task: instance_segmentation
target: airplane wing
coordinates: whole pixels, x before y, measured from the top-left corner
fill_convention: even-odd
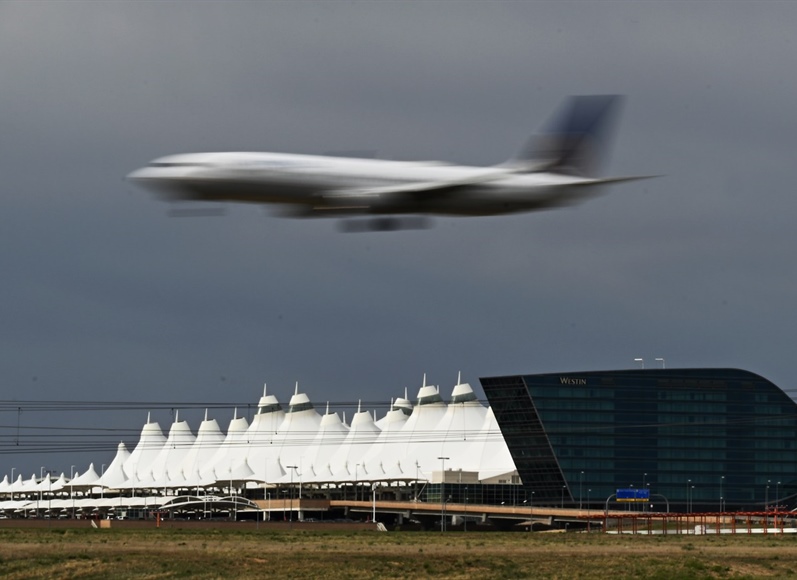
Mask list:
[[[365,207],[380,199],[404,197],[414,201],[447,195],[461,188],[502,179],[518,171],[503,167],[458,179],[414,182],[370,188],[335,190],[324,193],[321,197],[329,206]]]

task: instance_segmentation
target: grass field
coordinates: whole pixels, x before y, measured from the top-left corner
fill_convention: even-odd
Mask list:
[[[498,532],[451,533],[413,532],[265,530],[251,531],[193,529],[24,529],[0,528],[0,577],[9,579],[32,578],[256,578],[445,578],[782,578],[797,575],[797,539],[793,536],[610,536],[599,534],[502,533]]]

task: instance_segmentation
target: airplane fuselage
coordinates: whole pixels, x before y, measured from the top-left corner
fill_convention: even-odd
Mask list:
[[[491,168],[455,165],[433,162],[408,162],[274,153],[226,152],[175,155],[158,159],[128,176],[133,180],[157,191],[166,199],[220,202],[236,202],[293,206],[297,214],[335,215],[384,214],[492,215],[528,211],[572,203],[588,192],[582,186],[594,183],[593,179],[550,173],[517,173],[499,166]],[[447,183],[445,192],[425,184]]]

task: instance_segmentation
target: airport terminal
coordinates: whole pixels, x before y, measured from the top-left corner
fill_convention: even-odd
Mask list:
[[[347,518],[399,524],[413,522],[431,526],[490,524],[499,527],[575,524],[622,510],[675,514],[786,511],[794,507],[797,488],[797,406],[783,390],[760,376],[740,369],[649,369],[505,376],[480,379],[490,407],[479,401],[471,386],[458,380],[446,402],[439,387],[423,383],[413,404],[406,393],[393,401],[389,411],[379,419],[373,411],[358,409],[349,423],[336,412],[319,413],[298,386],[285,409],[273,394],[264,393],[251,420],[235,414],[225,434],[207,414],[195,434],[177,415],[166,436],[159,424],[148,418],[132,451],[122,441],[114,457],[99,458],[84,470],[69,474],[7,474],[0,484],[0,510],[7,517],[112,518],[187,517],[297,521]]]

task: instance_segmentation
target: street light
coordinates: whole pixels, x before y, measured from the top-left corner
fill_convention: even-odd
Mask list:
[[[355,496],[354,501],[358,501],[358,469],[360,464],[358,462],[355,467]]]
[[[647,473],[643,473],[643,483],[642,490],[648,489],[648,484],[646,483]],[[648,502],[647,498],[645,502],[643,505],[643,512],[647,510],[647,506]],[[649,499],[649,493],[648,495],[648,499]]]
[[[591,489],[592,488],[588,488],[587,496],[588,500],[587,505],[587,509],[589,510],[590,501]],[[590,530],[591,518],[587,518],[588,528],[588,533]]]
[[[665,359],[660,357],[659,357],[655,359],[657,362],[661,362],[662,368],[662,369],[666,368],[665,363]]]
[[[40,509],[40,503],[42,500],[42,491],[40,486],[39,489],[39,497],[37,501],[37,516]],[[44,474],[45,467],[42,466],[40,469],[40,480],[39,485],[43,484]]]
[[[581,510],[583,506],[583,481],[584,473],[583,469],[580,473],[579,498],[579,510]]]
[[[561,509],[563,509],[564,505],[564,497],[565,489],[568,487],[565,485],[562,486],[561,499]]]
[[[646,368],[645,367],[644,360],[643,358],[634,358],[634,360],[635,362],[640,363],[642,369]]]
[[[530,518],[529,523],[529,532],[531,532],[533,527],[533,503],[534,491],[531,491],[531,495],[529,501]]]
[[[765,498],[765,512],[768,508],[768,493],[771,482],[771,480],[768,480],[767,482]]]
[[[689,496],[690,491],[691,479],[687,479],[686,490],[686,513],[690,513],[691,509],[690,502],[690,494]]]
[[[71,465],[70,488],[70,494],[72,501],[72,508],[73,506],[72,517],[74,520],[75,516],[75,503],[73,483],[74,477],[75,465]]]
[[[12,467],[11,474],[11,483],[13,486],[14,480],[14,473],[16,469],[15,467]],[[11,500],[13,500],[13,487],[12,487]]]
[[[55,472],[48,471],[48,516],[49,514],[48,523],[48,527],[52,526],[51,525],[52,517],[52,511],[51,507],[52,503],[52,482],[51,473]]]
[[[723,498],[724,500],[723,492],[724,476],[721,476],[720,481],[720,512],[724,512],[723,505]]]
[[[376,490],[380,487],[379,483],[373,483],[372,486],[372,523],[376,524]]]
[[[440,494],[441,500],[441,532],[445,532],[445,512],[446,502],[444,490],[445,476],[445,461],[450,459],[450,457],[443,457],[441,456],[437,458],[440,459],[442,463],[441,482]]]
[[[289,521],[292,526],[293,504],[293,477],[294,471],[290,471],[290,502]],[[285,467],[290,470],[294,470],[298,467],[294,465],[290,465]]]

